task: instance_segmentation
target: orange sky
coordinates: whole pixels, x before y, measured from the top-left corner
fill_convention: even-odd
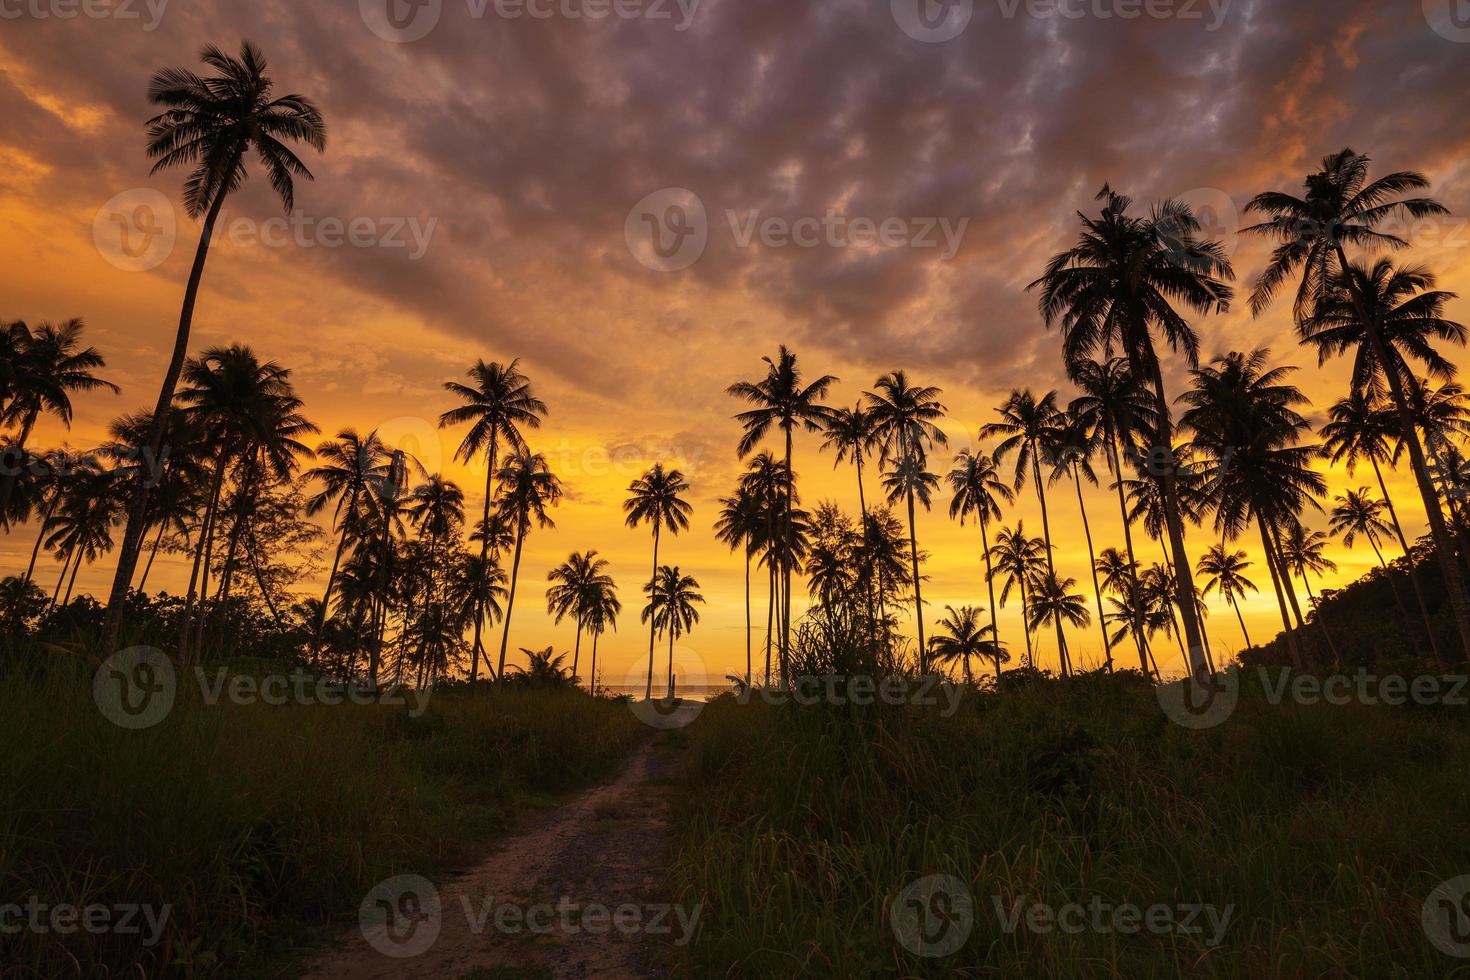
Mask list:
[[[353,5],[179,4],[151,31],[115,21],[17,21],[0,34],[0,235],[6,243],[0,316],[36,322],[82,316],[124,394],[82,397],[72,433],[47,424],[37,439],[93,445],[113,415],[152,404],[198,230],[178,212],[176,245],[160,265],[140,272],[118,267],[98,246],[93,225],[151,188],[176,201],[180,175],[150,177],[142,149],[143,85],[155,67],[192,63],[197,44],[249,36],[265,47],[281,89],[313,95],[328,118],[332,141],[296,194],[305,218],[370,219],[376,236],[406,218],[434,231],[423,247],[323,246],[329,230],[270,245],[245,236],[277,211],[257,178],[225,208],[244,223],[212,252],[195,325],[194,348],[241,340],[290,369],[309,415],[327,434],[348,425],[412,440],[427,465],[461,482],[476,509],[484,472],[452,461],[459,433],[438,433],[434,420],[452,404],[440,386],[474,362],[520,356],[552,413],[533,441],[568,487],[555,529],[528,538],[512,646],[571,648],[571,630],[543,617],[544,574],[572,550],[596,548],[607,557],[630,607],[649,568],[649,534],[623,528],[620,506],[627,483],[656,459],[680,466],[693,484],[694,526],[660,555],[699,578],[710,603],[686,647],[682,675],[723,674],[743,663],[742,566],[709,531],[739,469],[729,382],[759,376],[761,356],[788,342],[808,372],[839,375],[833,403],[852,403],[879,374],[897,367],[944,389],[952,447],[967,448],[1011,387],[1070,390],[1024,286],[1073,235],[1074,217],[1105,180],[1145,201],[1177,194],[1215,211],[1222,236],[1238,224],[1231,213],[1259,189],[1294,189],[1316,158],[1350,143],[1387,169],[1422,168],[1457,214],[1470,213],[1458,110],[1470,49],[1433,32],[1416,10],[1385,13],[1372,3],[1235,4],[1218,32],[1195,23],[1008,20],[981,2],[966,33],[944,44],[921,44],[896,29],[884,5],[704,2],[687,31],[659,21],[478,21],[450,4],[428,38],[392,45],[366,29]],[[969,220],[957,251],[866,243],[740,241],[750,216],[821,219],[829,209],[846,217]],[[650,192],[688,187],[708,214],[708,248],[689,268],[665,273],[641,265],[624,236],[630,209]],[[1198,324],[1206,353],[1269,345],[1322,409],[1343,392],[1344,371],[1295,346],[1283,306],[1256,322],[1244,305]],[[984,604],[977,533],[936,511],[919,518],[931,606]],[[1413,230],[1416,259],[1438,272],[1445,288],[1465,290],[1470,231],[1459,219]],[[857,505],[853,475],[799,437],[796,461],[805,500]],[[1059,569],[1091,588],[1075,494],[1061,483],[1050,498]],[[604,646],[608,679],[616,682],[647,648],[633,612]],[[1095,488],[1085,494],[1098,547],[1122,544],[1115,498]],[[1259,642],[1280,622],[1261,563],[1246,622]],[[1209,621],[1217,655],[1241,644],[1235,618],[1221,605]],[[1366,572],[1374,555],[1337,547],[1335,585]],[[1417,535],[1424,519],[1408,479],[1394,477],[1396,504]],[[4,568],[23,567],[33,538],[26,528],[0,543]],[[178,589],[186,569],[180,559],[161,559],[151,584]],[[1250,244],[1234,256],[1243,286],[1261,269],[1263,251]],[[1028,488],[1011,514],[1039,534],[1040,512]],[[1071,639],[1081,662],[1100,659],[1096,628]],[[83,570],[79,587],[106,591],[111,561]],[[1021,652],[1019,608],[1002,611],[1001,636]],[[1332,473],[1332,492],[1373,481]],[[1177,670],[1179,654],[1159,642],[1161,667]],[[1042,636],[1042,666],[1055,666],[1054,643]],[[1140,560],[1160,560],[1160,546],[1141,541]],[[1196,531],[1188,544],[1196,559],[1208,536]]]

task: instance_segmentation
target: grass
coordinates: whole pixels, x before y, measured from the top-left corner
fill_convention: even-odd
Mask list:
[[[924,977],[1470,977],[1470,961],[1453,960],[1430,945],[1421,926],[1421,907],[1439,881],[1470,872],[1470,844],[1463,817],[1470,809],[1470,723],[1462,709],[1268,705],[1250,672],[1235,715],[1218,728],[1193,732],[1167,722],[1150,688],[1124,677],[1089,677],[967,697],[950,719],[931,708],[889,707],[859,713],[716,700],[689,731],[689,779],[676,823],[682,832],[674,875],[680,903],[705,903],[701,932],[689,952],[697,976]],[[1087,903],[1233,906],[1222,945],[1211,947],[1202,935],[1005,930],[996,906]],[[936,873],[956,876],[973,899],[973,929],[962,949],[945,958],[916,957],[894,938],[889,905],[907,884]]]
[[[135,935],[0,933],[0,963],[27,964],[38,975],[278,976],[305,944],[351,921],[370,886],[397,873],[431,874],[466,861],[531,798],[583,785],[606,774],[646,730],[623,707],[574,692],[510,692],[487,696],[435,695],[419,718],[405,705],[288,706],[204,704],[193,684],[180,683],[178,702],[161,725],[129,732],[107,722],[92,700],[90,674],[61,666],[40,680],[10,676],[0,687],[0,901],[90,905],[142,904],[170,909],[162,942],[144,949]]]

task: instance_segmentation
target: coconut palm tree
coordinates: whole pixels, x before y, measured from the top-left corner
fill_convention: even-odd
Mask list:
[[[1070,591],[1078,584],[1074,578],[1059,579],[1054,572],[1048,570],[1033,580],[1028,612],[1028,625],[1031,630],[1038,631],[1047,623],[1056,623],[1059,627],[1063,621],[1075,627],[1087,627],[1091,622],[1084,595]]]
[[[666,469],[659,463],[629,486],[629,497],[624,503],[627,527],[636,528],[643,524],[651,524],[653,532],[653,572],[646,593],[651,594],[659,575],[658,554],[661,533],[664,529],[675,536],[688,527],[693,508],[682,496],[691,489],[679,469]],[[649,665],[645,699],[651,699],[651,691],[655,637],[655,624],[650,621]]]
[[[1329,524],[1331,532],[1342,537],[1344,544],[1350,548],[1360,535],[1369,542],[1391,587],[1397,605],[1407,628],[1408,615],[1396,586],[1391,568],[1383,555],[1379,541],[1392,533],[1392,526],[1382,518],[1386,508],[1383,502],[1374,498],[1365,486],[1335,497]]]
[[[919,450],[911,450],[909,455],[893,462],[892,469],[883,477],[888,503],[893,504],[901,500],[907,500],[910,553],[914,591],[916,623],[919,637],[920,672],[927,671],[927,649],[924,640],[922,587],[922,578],[919,570],[921,557],[917,544],[915,504],[920,502],[926,511],[931,509],[933,495],[939,484],[939,478],[925,469],[924,457]]]
[[[545,529],[554,528],[555,524],[546,510],[561,499],[563,488],[542,454],[525,451],[510,455],[505,460],[498,478],[497,506],[515,529],[514,555],[503,625],[503,633],[497,672],[497,683],[504,685],[509,631],[525,537],[533,523]]]
[[[1398,271],[1382,259],[1371,270],[1350,262],[1346,247],[1400,249],[1409,246],[1406,240],[1382,230],[1385,222],[1409,217],[1418,219],[1448,212],[1430,197],[1403,196],[1429,187],[1429,180],[1418,172],[1400,171],[1369,181],[1370,158],[1347,148],[1323,159],[1321,170],[1306,177],[1304,197],[1265,191],[1247,204],[1246,211],[1266,217],[1263,223],[1242,229],[1242,233],[1270,238],[1280,243],[1256,283],[1251,300],[1254,313],[1263,313],[1283,284],[1300,275],[1293,312],[1304,341],[1316,347],[1323,358],[1355,350],[1354,387],[1378,395],[1386,387],[1423,501],[1461,643],[1461,659],[1470,659],[1470,600],[1413,420],[1403,370],[1405,356],[1427,361],[1435,338],[1463,344],[1463,334],[1442,317],[1443,307],[1450,295],[1433,291],[1433,277],[1419,269]]]
[[[752,673],[751,598],[751,570],[752,558],[759,548],[767,525],[766,510],[759,497],[742,485],[734,495],[720,499],[721,511],[715,526],[716,537],[733,551],[738,548],[743,549],[745,560],[745,641],[747,657],[746,686],[750,686]]]
[[[772,674],[772,658],[776,611],[781,589],[780,577],[782,542],[786,536],[785,525],[797,523],[785,514],[787,502],[800,502],[791,471],[769,452],[762,452],[752,459],[740,480],[740,491],[750,496],[763,515],[764,527],[754,545],[762,554],[761,563],[766,566],[768,575],[768,609],[765,650],[765,675],[768,685]],[[783,678],[786,662],[782,659]]]
[[[863,460],[875,446],[875,421],[859,402],[853,409],[831,409],[824,422],[826,438],[821,448],[834,451],[834,468],[850,458],[854,463],[857,475],[861,516],[866,519],[867,511],[863,477]]]
[[[991,520],[999,521],[1002,516],[1000,501],[1013,502],[1015,494],[1011,487],[1001,480],[998,465],[992,456],[963,449],[956,457],[956,466],[947,477],[953,494],[949,511],[951,519],[958,518],[962,526],[967,515],[974,514],[981,534],[983,556],[986,568],[985,574],[990,603],[990,633],[994,642],[999,643],[992,565],[987,526]]]
[[[1181,305],[1200,314],[1226,310],[1231,299],[1233,271],[1222,245],[1199,239],[1201,224],[1187,206],[1173,200],[1158,206],[1145,218],[1128,214],[1132,201],[1105,186],[1098,197],[1106,203],[1098,216],[1081,216],[1083,231],[1074,247],[1053,257],[1044,274],[1027,288],[1041,290],[1040,310],[1048,326],[1061,325],[1065,360],[1071,374],[1080,364],[1122,353],[1137,384],[1152,389],[1154,397],[1153,467],[1160,482],[1164,519],[1173,555],[1184,555],[1184,526],[1172,456],[1173,424],[1154,337],[1157,332],[1172,350],[1182,353],[1191,368],[1198,363],[1199,336],[1175,307]],[[1183,617],[1191,674],[1202,679],[1209,671],[1196,610],[1186,604]],[[1179,569],[1183,594],[1193,594],[1192,571],[1185,563]]]
[[[183,68],[165,68],[151,77],[147,98],[163,111],[148,121],[148,155],[154,159],[153,173],[181,165],[190,169],[182,197],[187,215],[204,220],[184,296],[174,347],[153,415],[154,424],[146,444],[154,459],[160,458],[166,418],[186,359],[193,314],[215,224],[226,197],[246,181],[246,155],[253,147],[264,168],[270,185],[288,213],[294,209],[294,187],[296,178],[312,179],[311,173],[287,143],[299,142],[323,152],[327,133],[320,112],[310,100],[294,93],[272,99],[273,83],[264,57],[256,46],[244,41],[237,59],[210,44],[202,50],[201,59],[215,73],[205,78]],[[128,509],[128,518],[108,606],[102,641],[104,657],[114,653],[123,601],[132,581],[146,523],[147,481],[135,477]]]
[[[591,668],[589,672],[588,690],[595,694],[597,690],[597,665],[598,643],[601,635],[609,629],[616,629],[617,618],[621,611],[621,603],[617,597],[615,584],[609,578],[584,599],[586,628],[593,638]]]
[[[1216,545],[1208,549],[1198,562],[1197,573],[1203,578],[1202,593],[1207,595],[1213,591],[1223,597],[1235,612],[1248,648],[1253,646],[1237,601],[1248,592],[1259,592],[1257,586],[1246,577],[1246,570],[1252,565],[1244,551],[1227,552],[1223,546]]]
[[[699,584],[693,577],[682,574],[678,566],[664,566],[658,568],[654,578],[643,590],[649,600],[642,612],[642,621],[649,623],[651,629],[660,634],[667,633],[669,641],[668,676],[668,697],[674,697],[673,651],[676,640],[690,631],[701,620],[696,606],[704,604],[704,597],[698,592]]]
[[[461,398],[464,404],[441,415],[439,428],[469,424],[470,428],[456,451],[456,458],[469,463],[482,454],[486,460],[486,483],[480,528],[482,533],[491,521],[492,483],[499,471],[499,453],[502,448],[518,454],[526,454],[525,430],[538,429],[548,408],[535,394],[530,381],[519,369],[519,359],[513,359],[509,364],[478,362],[468,371],[469,385],[454,381],[446,382],[443,388]],[[482,646],[481,634],[483,615],[474,616],[474,634],[471,658],[470,682],[476,681]],[[480,548],[478,568],[490,568],[488,559],[495,543],[491,536],[481,533],[478,537]]]
[[[964,682],[968,687],[972,682],[970,659],[975,656],[989,657],[995,665],[997,684],[1000,680],[1002,664],[1010,660],[1010,656],[995,639],[993,626],[982,626],[979,621],[981,612],[968,604],[957,610],[952,606],[946,606],[946,616],[937,623],[938,631],[930,640],[930,658],[941,663],[962,662]]]
[[[989,550],[993,565],[989,574],[992,578],[998,575],[1005,577],[999,604],[1004,608],[1013,587],[1018,588],[1022,607],[1022,616],[1027,652],[1025,666],[1034,670],[1035,663],[1031,640],[1031,620],[1028,601],[1029,587],[1045,569],[1045,541],[1040,538],[1027,538],[1024,531],[1024,522],[1018,522],[1014,529],[1001,528],[996,537],[996,544]]]
[[[83,320],[73,319],[58,326],[47,323],[25,333],[13,362],[8,398],[0,411],[0,424],[15,426],[17,432],[8,449],[22,459],[33,428],[43,413],[53,416],[69,429],[73,412],[71,397],[73,393],[102,390],[121,391],[116,385],[95,376],[94,370],[105,366],[105,359],[92,347],[82,348]],[[0,479],[0,518],[8,514],[11,500],[17,481],[19,467],[12,467]]]
[[[881,448],[880,466],[893,463],[895,471],[885,482],[892,503],[895,488],[906,496],[916,605],[916,622],[921,660],[926,654],[915,522],[915,495],[925,488],[924,507],[928,510],[936,478],[924,471],[927,453],[932,445],[948,446],[948,439],[936,423],[944,416],[946,409],[938,399],[942,389],[911,384],[905,372],[895,371],[879,378],[875,384],[876,391],[865,392],[867,410],[872,419],[875,438]]]
[[[604,571],[611,564],[594,550],[583,553],[573,552],[566,561],[549,572],[547,578],[553,584],[546,592],[548,613],[554,615],[554,622],[559,625],[564,618],[571,615],[577,627],[573,656],[572,675],[575,681],[580,658],[580,643],[590,609],[606,589],[612,585],[612,580]]]
[[[1061,442],[1056,447],[1052,471],[1047,482],[1054,484],[1066,476],[1070,476],[1075,488],[1089,556],[1088,565],[1094,588],[1099,627],[1103,643],[1106,669],[1111,672],[1114,666],[1111,640],[1107,631],[1104,614],[1102,589],[1096,572],[1096,553],[1082,490],[1084,478],[1095,487],[1099,482],[1091,464],[1091,458],[1100,446],[1095,440],[1096,429],[1085,419],[1063,412],[1065,423],[1057,435]]]
[[[95,467],[81,470],[68,481],[68,492],[50,523],[51,530],[45,545],[62,560],[62,579],[67,579],[68,568],[70,573],[65,595],[60,601],[62,605],[69,604],[79,569],[85,564],[90,564],[113,548],[112,529],[120,517],[120,503],[118,482],[111,471]],[[54,608],[58,598],[54,592],[52,602]],[[62,585],[58,579],[57,594]]]
[[[782,344],[776,358],[762,358],[767,367],[766,377],[756,382],[736,382],[727,389],[728,394],[755,407],[735,416],[745,429],[737,451],[742,460],[760,444],[772,427],[779,428],[784,436],[785,468],[790,477],[785,503],[786,519],[782,521],[785,562],[781,567],[783,583],[783,609],[781,619],[781,655],[783,668],[789,658],[791,584],[792,524],[789,512],[795,509],[794,491],[793,444],[794,432],[800,428],[812,433],[821,432],[830,415],[830,410],[819,402],[838,379],[826,374],[806,384],[795,355]]]

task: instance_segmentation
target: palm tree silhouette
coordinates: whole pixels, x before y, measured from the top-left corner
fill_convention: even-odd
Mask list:
[[[785,516],[781,523],[784,543],[781,568],[783,597],[780,654],[784,672],[788,661],[791,619],[791,557],[793,552],[791,511],[795,508],[794,491],[793,444],[794,432],[798,427],[813,433],[821,432],[832,412],[819,402],[838,379],[827,374],[805,385],[794,353],[781,344],[776,358],[762,358],[767,367],[767,375],[758,382],[736,382],[728,387],[727,393],[756,407],[736,415],[745,430],[738,447],[739,458],[745,459],[775,426],[783,432],[785,450],[784,461],[787,473],[791,474],[784,503]]]
[[[734,495],[720,499],[721,511],[715,526],[716,537],[733,551],[739,547],[744,550],[745,624],[745,638],[747,666],[745,680],[747,686],[751,685],[752,676],[751,571],[752,557],[759,548],[768,524],[766,510],[758,496],[742,485]]]
[[[826,437],[822,449],[834,451],[834,468],[850,458],[854,463],[857,476],[861,518],[866,521],[867,511],[863,477],[863,462],[865,457],[873,448],[876,440],[874,419],[860,403],[851,409],[831,409],[824,422]]]
[[[1207,594],[1215,592],[1225,599],[1237,616],[1247,647],[1253,647],[1238,602],[1247,592],[1259,592],[1257,586],[1246,577],[1246,570],[1252,565],[1244,551],[1227,552],[1223,546],[1216,545],[1208,549],[1198,562],[1197,573],[1203,578],[1202,593]]]
[[[673,653],[675,641],[681,636],[691,631],[701,618],[695,606],[704,604],[705,600],[698,591],[699,583],[694,578],[682,574],[678,566],[666,566],[659,567],[654,578],[643,590],[649,600],[642,612],[642,621],[650,623],[650,630],[669,634],[668,681],[668,697],[674,697]]]
[[[624,503],[627,527],[634,528],[645,523],[653,525],[653,572],[645,593],[651,595],[659,575],[658,554],[661,531],[665,529],[675,535],[688,528],[693,508],[681,495],[690,489],[680,470],[674,469],[665,470],[660,462],[654,465],[644,476],[634,481],[629,488],[629,497]],[[651,691],[655,636],[655,624],[645,617],[645,621],[650,621],[649,665],[645,699],[651,699]]]
[[[964,606],[957,610],[952,606],[946,606],[946,615],[938,624],[940,630],[930,640],[930,656],[939,662],[951,663],[957,660],[963,664],[963,678],[967,686],[973,683],[969,659],[974,656],[990,657],[994,664],[998,683],[1001,676],[1001,666],[1011,658],[994,636],[994,626],[983,626],[979,624],[980,611],[971,606]]]
[[[1042,538],[1026,538],[1023,522],[1018,522],[1014,529],[1001,528],[996,537],[996,543],[989,551],[994,564],[989,577],[1000,575],[1005,579],[1000,598],[1000,605],[1004,608],[1013,587],[1017,587],[1021,598],[1023,627],[1027,646],[1026,667],[1034,670],[1035,662],[1031,639],[1031,621],[1028,598],[1030,587],[1045,567],[1045,543]]]
[[[616,594],[616,587],[612,580],[608,579],[584,598],[585,616],[585,625],[593,639],[591,667],[589,672],[588,689],[595,694],[597,690],[597,666],[598,644],[601,635],[609,628],[616,629],[617,618],[621,611],[621,604]]]
[[[794,505],[799,500],[790,469],[768,452],[762,452],[752,459],[740,480],[739,489],[753,499],[763,516],[765,527],[755,544],[756,549],[763,551],[761,562],[766,566],[768,575],[768,611],[765,650],[765,677],[768,685],[772,674],[772,660],[775,614],[781,586],[780,579],[782,544],[787,535],[786,527],[796,523],[796,517],[786,514],[788,502]],[[783,658],[781,667],[784,680],[787,661]]]
[[[184,297],[173,351],[159,394],[146,448],[159,459],[166,419],[187,354],[193,314],[215,224],[226,197],[246,181],[246,154],[253,146],[286,213],[294,208],[294,179],[312,179],[311,173],[287,143],[299,141],[324,152],[327,133],[320,112],[310,100],[294,93],[272,99],[272,81],[262,52],[247,40],[235,59],[211,44],[202,50],[200,58],[215,73],[205,78],[183,68],[166,68],[153,75],[148,88],[148,100],[164,109],[148,122],[148,155],[154,159],[153,174],[178,165],[191,168],[184,186],[184,205],[189,217],[205,217]],[[101,639],[104,657],[115,652],[123,601],[130,587],[145,528],[148,485],[144,479],[134,479],[127,521]]]
[[[1431,338],[1463,343],[1463,333],[1448,326],[1441,313],[1448,295],[1433,292],[1433,278],[1420,270],[1397,272],[1383,259],[1371,270],[1350,263],[1345,247],[1405,249],[1409,242],[1381,230],[1386,222],[1404,217],[1423,218],[1448,212],[1432,198],[1400,196],[1429,187],[1429,180],[1418,172],[1400,171],[1369,181],[1370,158],[1347,148],[1323,159],[1321,170],[1307,176],[1303,198],[1280,192],[1263,192],[1247,204],[1246,211],[1267,217],[1263,223],[1242,229],[1242,235],[1257,235],[1279,241],[1271,261],[1256,281],[1250,304],[1257,315],[1265,311],[1282,285],[1301,274],[1292,313],[1305,342],[1316,346],[1321,358],[1355,348],[1354,387],[1378,394],[1386,386],[1423,500],[1461,644],[1462,659],[1470,659],[1470,601],[1413,421],[1403,370],[1405,354],[1429,362]]]
[[[891,471],[884,475],[883,482],[890,505],[901,500],[907,500],[910,553],[915,600],[915,611],[919,640],[920,672],[927,672],[928,666],[927,656],[928,650],[924,643],[922,581],[919,569],[921,557],[917,544],[915,502],[921,503],[926,511],[931,509],[933,495],[939,484],[939,478],[926,470],[922,451],[912,450],[904,457],[894,462]]]
[[[951,519],[958,518],[962,527],[967,515],[975,514],[981,534],[986,583],[989,592],[990,610],[990,631],[993,642],[999,643],[991,554],[988,536],[989,521],[1002,519],[1001,501],[1014,502],[1014,491],[1000,479],[998,466],[994,458],[983,453],[973,453],[963,449],[956,457],[956,466],[947,477],[953,494],[949,511]]]
[[[1351,547],[1360,536],[1368,540],[1391,587],[1401,615],[1405,618],[1406,631],[1408,616],[1393,580],[1392,570],[1381,551],[1379,541],[1392,533],[1392,526],[1382,518],[1385,511],[1385,502],[1373,498],[1366,486],[1334,497],[1334,505],[1329,516],[1329,527],[1332,533],[1341,536],[1345,545]]]
[[[498,506],[515,529],[515,544],[508,596],[503,621],[503,634],[498,664],[497,683],[504,685],[509,633],[524,539],[533,522],[543,528],[554,528],[554,523],[546,509],[561,500],[562,490],[560,482],[551,472],[544,455],[527,451],[508,456],[499,474]]]
[[[1081,216],[1083,231],[1074,247],[1053,257],[1044,274],[1027,288],[1041,288],[1040,310],[1048,326],[1060,324],[1069,374],[1082,364],[1121,350],[1137,383],[1153,388],[1155,414],[1154,448],[1149,457],[1160,481],[1164,522],[1173,555],[1184,556],[1184,528],[1173,456],[1173,425],[1154,337],[1155,331],[1193,367],[1198,362],[1198,335],[1174,307],[1177,302],[1201,314],[1227,309],[1234,292],[1228,284],[1234,273],[1222,245],[1199,239],[1201,225],[1188,206],[1172,200],[1157,206],[1145,219],[1128,214],[1132,201],[1105,186],[1097,197],[1106,203],[1098,217]],[[1191,675],[1202,679],[1210,672],[1196,611],[1188,602],[1181,607]],[[1178,569],[1183,594],[1194,594],[1190,567],[1183,561]]]
[[[1082,490],[1084,477],[1093,487],[1099,483],[1091,464],[1091,456],[1099,449],[1095,437],[1095,430],[1086,419],[1063,412],[1064,424],[1056,437],[1060,442],[1056,447],[1053,469],[1048,482],[1053,484],[1070,475],[1076,491],[1089,557],[1088,565],[1094,588],[1099,627],[1103,642],[1106,669],[1110,672],[1115,668],[1111,640],[1107,631],[1103,608],[1102,589],[1097,578],[1095,549]]]
[[[51,531],[45,546],[63,560],[61,575],[52,598],[52,607],[56,605],[62,582],[70,571],[65,597],[60,600],[62,606],[69,603],[78,573],[82,565],[92,563],[113,548],[111,529],[118,519],[120,508],[117,481],[112,471],[93,467],[80,470],[68,482],[68,492],[50,523]]]
[[[1070,592],[1077,584],[1074,578],[1059,579],[1050,569],[1033,581],[1029,607],[1029,627],[1035,632],[1048,623],[1056,623],[1059,629],[1063,621],[1075,627],[1085,627],[1091,622],[1084,595]]]
[[[579,664],[581,640],[590,608],[598,602],[605,589],[612,585],[612,579],[603,571],[611,564],[594,550],[583,553],[572,553],[567,560],[548,573],[548,581],[555,583],[546,592],[548,613],[553,614],[555,623],[559,625],[566,616],[571,615],[577,627],[573,656],[572,676],[575,681]]]
[[[468,463],[483,452],[486,459],[486,481],[479,539],[481,546],[478,567],[489,568],[487,559],[492,551],[498,552],[492,535],[484,533],[491,521],[492,482],[498,473],[498,453],[502,446],[515,453],[526,453],[526,443],[522,429],[538,429],[548,408],[534,393],[529,380],[519,369],[519,358],[506,365],[479,360],[469,371],[470,386],[456,381],[445,382],[444,389],[462,398],[465,404],[440,416],[439,428],[468,424],[470,428],[457,450],[456,457]],[[481,634],[484,616],[482,610],[475,614],[470,677],[471,684],[477,679],[482,646]]]

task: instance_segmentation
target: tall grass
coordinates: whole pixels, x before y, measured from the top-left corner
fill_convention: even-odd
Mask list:
[[[1197,733],[1168,724],[1148,686],[1125,678],[1085,677],[968,697],[950,719],[933,708],[883,707],[856,713],[716,700],[690,730],[690,782],[678,823],[683,832],[674,873],[681,903],[705,902],[702,931],[691,952],[699,976],[1300,977],[1417,977],[1470,975],[1470,968],[1432,948],[1420,925],[1421,906],[1439,881],[1470,872],[1464,816],[1470,806],[1470,721],[1444,710],[1270,705],[1249,682],[1234,716],[1221,727]],[[1234,906],[1234,918],[1218,948],[1195,935],[1005,930],[995,905],[1088,903],[1095,896],[1108,903]],[[903,949],[889,925],[889,903],[908,883],[932,874],[951,874],[965,882],[974,903],[974,929],[961,951],[929,960]]]
[[[370,886],[396,873],[428,873],[462,862],[508,821],[527,794],[554,792],[592,780],[612,767],[644,730],[625,708],[578,693],[525,691],[473,696],[435,695],[419,718],[405,705],[286,706],[205,704],[192,683],[180,683],[178,700],[165,722],[144,731],[124,731],[106,720],[93,702],[89,675],[61,667],[42,678],[9,677],[0,693],[0,902],[24,902],[32,896],[49,905],[142,904],[170,909],[164,941],[143,949],[137,936],[0,933],[0,963],[26,965],[24,976],[84,975],[245,976],[281,959],[305,939],[352,914]]]

